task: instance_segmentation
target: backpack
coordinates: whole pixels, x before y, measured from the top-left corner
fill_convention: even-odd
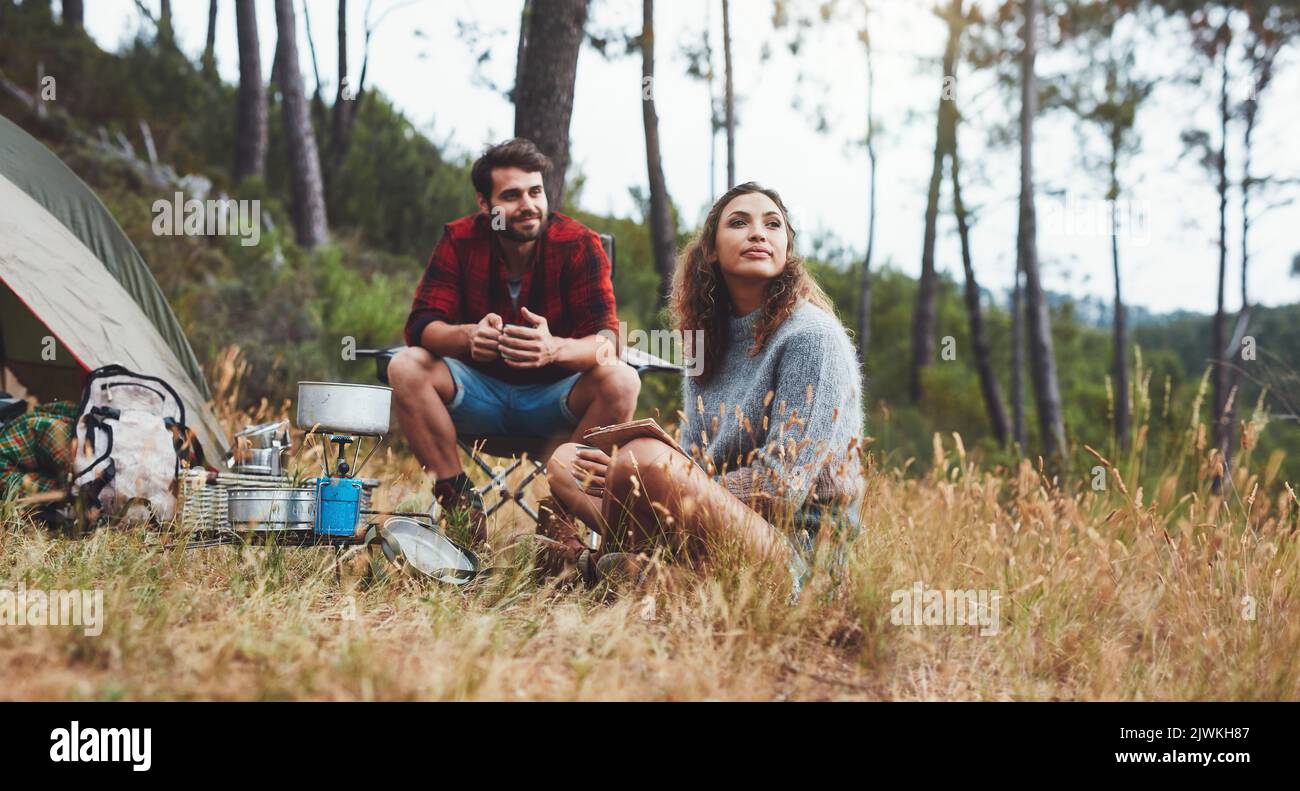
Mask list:
[[[2,428],[10,422],[26,412],[28,405],[25,400],[13,397],[8,392],[0,391],[0,428]]]
[[[177,483],[183,461],[202,465],[202,452],[192,432],[186,426],[184,405],[174,388],[161,378],[136,373],[118,365],[108,365],[91,372],[87,378],[76,425],[75,449],[69,491],[80,512],[92,522],[95,517],[128,522],[152,521],[167,522],[176,516]]]

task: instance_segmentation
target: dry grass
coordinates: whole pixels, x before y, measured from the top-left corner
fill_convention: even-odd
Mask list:
[[[162,549],[154,535],[102,531],[79,542],[56,538],[6,512],[0,513],[0,586],[104,589],[105,629],[97,638],[66,627],[0,627],[1,697],[24,699],[332,699],[579,700],[640,699],[1292,699],[1300,697],[1300,620],[1293,598],[1300,569],[1295,532],[1298,504],[1291,488],[1270,478],[1275,459],[1252,472],[1249,447],[1237,457],[1226,500],[1211,494],[1208,477],[1215,461],[1194,422],[1178,461],[1162,476],[1134,464],[1109,469],[1107,490],[1092,491],[1090,474],[1076,473],[1078,485],[1057,485],[1026,463],[1016,470],[983,471],[965,456],[958,438],[936,443],[936,472],[918,479],[864,457],[869,486],[862,537],[850,548],[847,581],[832,598],[823,573],[793,608],[749,571],[694,579],[673,590],[623,592],[563,590],[520,573],[493,577],[462,590],[405,580],[365,587],[349,563],[339,572],[332,549]],[[918,581],[931,588],[1000,590],[999,633],[980,637],[978,626],[894,626],[890,593]],[[368,473],[388,481],[381,506],[427,505],[428,488],[408,454],[385,452]],[[524,529],[524,523],[497,520],[500,535]],[[1245,596],[1255,599],[1254,621],[1245,617]]]

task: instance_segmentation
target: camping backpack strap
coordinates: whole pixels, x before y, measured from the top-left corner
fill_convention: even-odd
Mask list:
[[[113,447],[113,432],[108,420],[115,420],[120,419],[120,411],[109,407],[95,406],[89,412],[82,416],[82,422],[86,430],[85,434],[88,447],[93,451],[97,450],[95,437],[97,433],[102,432],[106,438],[105,446],[101,454],[79,471],[74,471],[71,477],[74,481],[106,461],[110,460]]]
[[[196,433],[182,423],[170,417],[164,419],[164,424],[172,432],[174,445],[177,454],[178,466],[183,459],[191,467],[206,467],[207,463],[203,449],[199,443]]]
[[[113,429],[109,421],[117,419],[121,414],[115,409],[96,406],[81,418],[87,448],[99,454],[81,470],[76,469],[76,455],[73,459],[73,470],[69,478],[69,496],[80,498],[83,505],[81,512],[99,503],[103,491],[116,477],[116,466],[112,458],[114,443]],[[104,440],[101,446],[96,437],[102,434]],[[96,470],[103,470],[98,476],[94,474]],[[88,475],[93,477],[83,481]]]
[[[143,387],[147,387],[160,395],[160,397],[170,396],[178,414],[177,420],[182,427],[187,426],[185,406],[177,391],[170,383],[160,377],[135,372],[119,364],[109,364],[96,369],[87,376],[80,411],[84,412],[89,401],[93,396],[93,384],[98,380],[119,377],[141,380],[135,383]],[[148,382],[155,384],[157,388],[142,384]]]
[[[177,482],[181,472],[181,456],[203,458],[191,431],[186,427],[184,406],[174,388],[160,377],[140,374],[119,365],[107,365],[88,374],[79,412],[78,433],[79,445],[69,483],[69,493],[82,501],[90,509],[113,521],[166,520],[174,515]]]
[[[111,388],[121,385],[142,388],[156,394],[164,404],[163,415],[164,425],[173,433],[175,448],[177,455],[176,474],[179,478],[182,458],[191,466],[206,466],[206,458],[195,433],[188,428],[185,406],[176,389],[163,378],[137,372],[118,364],[109,364],[93,370],[87,377],[80,412],[84,413],[89,402],[98,399],[93,385],[99,381],[111,400]],[[167,414],[167,407],[174,411],[175,415]],[[111,381],[119,379],[127,381]]]

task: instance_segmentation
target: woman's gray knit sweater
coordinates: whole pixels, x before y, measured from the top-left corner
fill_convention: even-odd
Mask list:
[[[751,357],[759,309],[741,317],[729,316],[727,347],[718,358],[717,368],[703,384],[695,376],[685,376],[683,446],[737,497],[753,504],[755,495],[776,498],[767,506],[803,506],[808,499],[856,506],[864,487],[856,451],[863,431],[861,374],[855,351],[842,325],[833,315],[805,301],[775,330],[760,353]]]

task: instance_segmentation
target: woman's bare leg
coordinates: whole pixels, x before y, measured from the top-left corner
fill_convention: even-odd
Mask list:
[[[619,449],[611,461],[606,478],[606,493],[602,503],[602,514],[608,525],[624,524],[632,546],[667,541],[694,554],[707,553],[708,547],[736,542],[751,560],[787,561],[790,548],[776,529],[693,462],[659,440],[640,437]]]

